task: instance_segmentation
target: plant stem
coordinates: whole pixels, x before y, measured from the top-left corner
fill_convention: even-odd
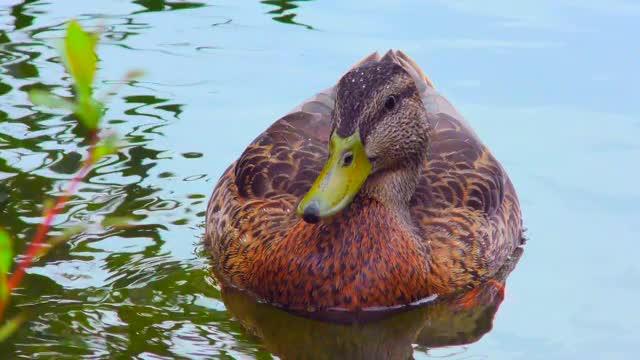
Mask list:
[[[9,292],[19,286],[24,276],[26,271],[31,265],[40,252],[52,223],[54,219],[64,207],[64,205],[74,193],[95,162],[95,150],[100,139],[96,129],[91,134],[92,141],[88,151],[88,156],[82,167],[73,178],[62,195],[56,199],[55,204],[44,212],[45,219],[39,226],[37,231],[24,256],[17,265],[16,269],[11,276],[7,284]],[[0,320],[2,318],[9,301],[8,297],[6,302],[0,302]]]

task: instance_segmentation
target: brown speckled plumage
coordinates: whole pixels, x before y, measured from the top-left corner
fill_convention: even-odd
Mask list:
[[[327,157],[328,139],[336,126],[333,116],[336,93],[335,86],[322,92],[276,122],[249,145],[240,158],[225,171],[214,191],[208,206],[206,222],[206,243],[212,253],[216,274],[231,284],[248,290],[267,301],[292,309],[310,310],[332,308],[356,309],[407,304],[428,296],[473,287],[492,276],[521,242],[522,224],[517,195],[505,171],[453,107],[435,91],[431,82],[410,58],[398,51],[389,53],[382,59],[375,53],[354,67],[392,60],[411,76],[426,110],[430,130],[428,155],[419,168],[418,183],[408,205],[410,215],[402,215],[362,191],[344,211],[317,224],[304,223],[295,213],[296,206],[319,174]],[[344,129],[350,125],[337,124]]]

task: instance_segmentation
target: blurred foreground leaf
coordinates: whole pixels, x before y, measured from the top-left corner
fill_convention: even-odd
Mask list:
[[[29,92],[29,98],[32,103],[36,105],[51,108],[57,108],[66,110],[71,111],[75,111],[75,105],[70,101],[66,99],[51,93],[47,91],[39,90],[33,90]]]
[[[6,274],[10,271],[13,256],[12,249],[11,238],[7,232],[0,229],[0,274]]]
[[[96,162],[102,158],[102,157],[110,155],[118,152],[119,150],[118,137],[114,134],[110,134],[102,139],[97,145],[94,151],[94,157],[93,161]]]
[[[52,108],[62,108],[74,112],[82,124],[90,130],[95,131],[102,116],[104,105],[92,97],[92,87],[97,67],[97,57],[95,52],[98,39],[98,35],[84,31],[76,21],[70,21],[60,54],[68,73],[73,77],[76,94],[74,103],[65,99],[46,91],[34,90],[29,93],[30,100],[35,104]]]
[[[90,130],[94,130],[98,128],[98,124],[100,119],[102,115],[103,104],[96,100],[91,97],[80,97],[76,106],[75,112],[82,124]]]
[[[20,326],[25,320],[24,315],[20,314],[13,318],[6,321],[0,328],[0,343],[2,342],[12,335]]]
[[[75,21],[70,21],[65,40],[65,54],[68,70],[75,80],[79,98],[89,98],[91,95],[91,88],[96,70],[97,56],[96,58],[95,50],[98,38],[95,34],[88,33]]]
[[[12,261],[13,255],[12,247],[11,238],[7,232],[1,229],[0,230],[0,302],[5,303],[8,298],[9,294],[9,290],[7,284],[7,275],[11,268]]]

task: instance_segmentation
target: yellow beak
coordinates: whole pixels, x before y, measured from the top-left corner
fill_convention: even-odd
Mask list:
[[[330,142],[329,157],[323,169],[309,191],[300,202],[297,208],[297,214],[309,223],[315,223],[322,219],[333,215],[345,209],[351,202],[371,172],[371,163],[367,157],[358,131],[352,135],[343,139],[334,132],[331,137]]]

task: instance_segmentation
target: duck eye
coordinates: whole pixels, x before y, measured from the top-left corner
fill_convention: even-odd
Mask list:
[[[343,155],[342,164],[343,167],[347,167],[351,165],[353,161],[353,153],[351,152],[349,152]]]
[[[391,95],[392,96],[388,96],[385,101],[384,106],[387,111],[390,111],[394,109],[396,105],[396,99],[395,97]]]

